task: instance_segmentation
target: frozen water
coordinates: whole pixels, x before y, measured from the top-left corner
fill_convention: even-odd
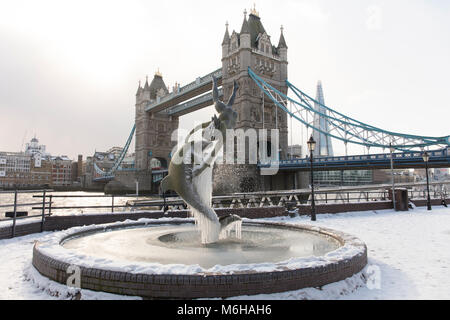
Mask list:
[[[231,227],[226,229],[228,237],[209,244],[201,244],[202,236],[198,230],[192,225],[137,228],[98,233],[91,235],[71,239],[62,244],[65,248],[73,250],[78,254],[86,255],[98,258],[132,262],[146,262],[166,264],[197,264],[204,268],[210,268],[217,265],[222,265],[279,262],[294,258],[316,256],[321,256],[336,249],[341,245],[333,239],[312,233],[264,226],[245,226],[241,231],[240,224],[234,222]]]

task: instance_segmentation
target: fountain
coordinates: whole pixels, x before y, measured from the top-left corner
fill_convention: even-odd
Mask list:
[[[367,263],[367,250],[365,244],[353,236],[325,228],[269,222],[258,222],[231,215],[219,219],[211,205],[212,183],[212,165],[222,147],[226,130],[233,128],[236,122],[236,112],[231,109],[238,86],[234,84],[233,92],[227,104],[218,100],[217,81],[213,77],[213,96],[219,117],[214,116],[211,122],[199,126],[190,133],[173,157],[169,167],[169,174],[161,183],[161,191],[174,190],[189,206],[194,219],[145,219],[84,227],[78,227],[52,234],[46,241],[36,243],[33,252],[33,266],[42,274],[60,283],[66,283],[72,274],[68,270],[79,269],[81,288],[149,298],[199,298],[226,297],[288,291],[309,287],[318,287],[347,278],[362,270]],[[200,131],[200,139],[194,142],[191,138]]]
[[[201,242],[204,244],[218,242],[220,235],[226,234],[222,231],[230,228],[229,224],[233,224],[236,228],[240,228],[240,218],[236,216],[230,216],[220,220],[215,212],[211,207],[212,189],[212,168],[226,140],[227,131],[235,127],[237,114],[232,108],[236,93],[239,88],[238,83],[234,82],[232,94],[227,104],[218,99],[217,79],[213,75],[213,98],[216,110],[220,117],[214,116],[211,122],[202,124],[193,129],[176,151],[169,165],[168,175],[161,181],[160,189],[163,194],[168,190],[174,190],[189,206],[201,233]]]

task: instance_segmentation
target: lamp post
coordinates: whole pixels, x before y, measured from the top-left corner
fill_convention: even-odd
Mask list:
[[[393,153],[395,150],[392,146],[391,142],[390,145],[390,153],[391,173],[392,191],[393,207],[395,212],[396,210],[396,205],[395,188],[395,183],[394,174],[393,167],[394,169],[393,158]]]
[[[313,153],[315,149],[316,145],[316,143],[312,135],[311,136],[307,143],[309,151],[310,151],[310,165],[311,171],[310,169],[310,174],[311,180],[310,178],[311,184],[311,219],[312,221],[316,221],[315,203],[314,190],[313,168]]]
[[[428,166],[429,156],[428,152],[425,151],[422,156],[425,163],[426,172],[427,188],[427,210],[432,210],[431,205],[430,194],[429,187],[429,183]]]

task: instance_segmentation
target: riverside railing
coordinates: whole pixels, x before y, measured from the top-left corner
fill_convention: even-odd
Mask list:
[[[176,197],[152,200],[142,200],[136,194],[120,195],[106,195],[102,194],[92,195],[72,195],[48,194],[54,190],[44,189],[46,190],[30,190],[0,191],[0,194],[14,193],[14,203],[6,204],[0,203],[0,208],[13,208],[12,217],[3,221],[12,220],[12,238],[15,234],[16,223],[18,219],[41,218],[41,231],[43,231],[46,217],[51,216],[55,211],[62,210],[85,209],[109,209],[113,214],[118,208],[127,209],[133,211],[141,209],[150,210],[186,210],[187,206],[183,199]],[[252,208],[272,206],[284,206],[289,210],[301,205],[310,203],[310,189],[304,189],[294,190],[242,193],[212,197],[212,208]],[[338,187],[330,188],[319,188],[316,193],[315,201],[320,204],[383,201],[392,201],[389,196],[390,185],[372,185],[370,186]],[[65,205],[61,206],[55,205],[55,199],[63,199],[66,198],[111,198],[108,205],[77,205],[71,206]],[[413,200],[423,199],[427,196],[423,183],[406,183],[397,184],[397,188],[408,188],[408,198]],[[431,198],[449,200],[450,181],[431,183]],[[41,200],[34,202],[19,203],[18,198],[19,193],[42,193],[31,196]],[[39,214],[18,217],[18,207],[32,206],[31,210],[38,210]],[[124,198],[135,198],[135,200],[129,200],[122,205],[115,202],[117,197]]]
[[[135,194],[119,195],[56,195],[52,194],[52,199],[55,198],[55,200],[59,198],[110,198],[110,204],[106,205],[86,205],[64,206],[52,206],[51,204],[47,207],[40,206],[38,207],[33,207],[32,209],[40,210],[44,209],[45,210],[52,210],[54,211],[59,210],[82,209],[110,209],[113,214],[117,208],[127,208],[131,207],[127,204],[123,204],[123,205],[115,203],[115,199],[119,197],[122,198],[134,198],[138,199],[140,197]],[[41,195],[34,195],[33,198],[39,198],[44,197]]]
[[[17,220],[27,219],[41,217],[41,233],[44,229],[45,217],[51,214],[51,203],[52,195],[46,195],[46,192],[50,192],[54,190],[48,189],[44,189],[42,190],[24,190],[4,191],[0,191],[0,194],[8,194],[14,193],[14,202],[10,204],[0,204],[0,208],[13,208],[12,214],[11,218],[5,216],[5,221],[12,220],[12,237],[15,238],[15,232],[16,228]],[[18,194],[29,193],[36,193],[38,192],[42,192],[42,201],[37,202],[18,203]],[[18,216],[19,211],[17,209],[20,207],[26,207],[41,204],[41,210],[40,214],[34,215],[30,215]],[[46,204],[48,206],[49,210],[48,214],[45,213]],[[51,199],[47,202],[47,198]]]
[[[0,208],[13,208],[13,211],[7,213],[12,213],[12,217],[7,217],[5,212],[5,218],[1,219],[0,221],[12,221],[12,229],[11,236],[15,237],[17,221],[25,219],[40,218],[41,222],[41,233],[44,229],[46,217],[50,216],[56,211],[61,210],[84,209],[109,209],[113,214],[117,208],[126,208],[130,206],[126,204],[122,205],[114,202],[117,197],[126,198],[134,198],[139,199],[139,196],[135,194],[121,195],[106,195],[102,194],[96,195],[72,195],[50,194],[48,193],[55,191],[51,189],[44,189],[42,190],[24,190],[4,191],[0,191],[0,194],[14,194],[14,201],[11,203],[0,203]],[[83,205],[61,206],[55,205],[56,199],[67,199],[70,198],[110,198],[110,204],[106,205]],[[35,201],[26,201],[22,203],[18,200],[18,195],[25,193],[33,193],[32,198],[40,199]],[[19,215],[24,212],[18,210],[19,208],[28,207],[28,209],[31,205],[31,211],[37,211],[40,213],[28,215],[28,210],[25,215],[21,216]]]
[[[212,197],[212,208],[249,208],[273,206],[285,206],[288,210],[297,206],[307,204],[311,202],[311,194],[310,189],[300,189],[296,190],[291,190],[260,192],[246,193],[238,193],[227,195]],[[361,202],[392,201],[389,194],[391,186],[387,185],[380,185],[320,188],[315,193],[315,201],[319,204],[354,203]],[[140,207],[155,207],[159,210],[185,210],[187,207],[182,198],[175,197],[165,199],[151,200],[128,201],[128,206],[132,211]],[[423,199],[425,195],[424,183],[404,183],[402,184],[397,184],[395,188],[400,188],[407,189],[409,200],[415,200]],[[430,196],[434,199],[449,199],[449,191],[450,181],[434,182],[431,185],[431,192]]]

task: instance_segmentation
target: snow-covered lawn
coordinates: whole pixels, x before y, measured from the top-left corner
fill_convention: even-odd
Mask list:
[[[31,265],[32,249],[35,240],[38,240],[50,234],[50,232],[45,232],[7,240],[0,240],[0,299],[16,300],[23,299],[27,300],[60,299],[76,299],[78,290],[60,284],[49,280],[39,274],[35,268]],[[107,293],[95,292],[88,290],[82,290],[82,299],[132,299],[137,297],[127,297],[115,295]]]
[[[346,213],[332,215],[318,215],[318,221],[312,223],[308,217],[266,219],[270,221],[282,221],[288,223],[312,224],[339,230],[355,235],[368,244],[369,268],[349,279],[317,289],[313,288],[283,293],[239,298],[274,299],[444,299],[450,299],[450,217],[450,208],[434,207],[431,212],[423,208],[416,208],[407,212],[396,212],[390,211]],[[73,298],[75,291],[64,286],[50,281],[39,275],[31,265],[32,249],[34,241],[42,238],[50,233],[43,233],[7,240],[0,240],[0,299],[50,299]],[[82,290],[81,299],[112,299],[129,298],[86,290]],[[365,279],[370,276],[373,281],[371,290],[365,283]],[[373,288],[379,284],[379,289]]]
[[[314,222],[315,225],[329,227],[355,235],[365,242],[368,249],[369,265],[379,267],[380,273],[380,289],[369,289],[365,286],[342,298],[349,299],[450,299],[450,208],[440,207],[434,207],[432,211],[427,211],[424,206],[407,212],[395,212],[391,210],[376,212],[367,212],[349,213],[334,215],[318,215],[318,221]],[[283,222],[313,224],[308,218],[302,217],[292,219],[286,218]]]

